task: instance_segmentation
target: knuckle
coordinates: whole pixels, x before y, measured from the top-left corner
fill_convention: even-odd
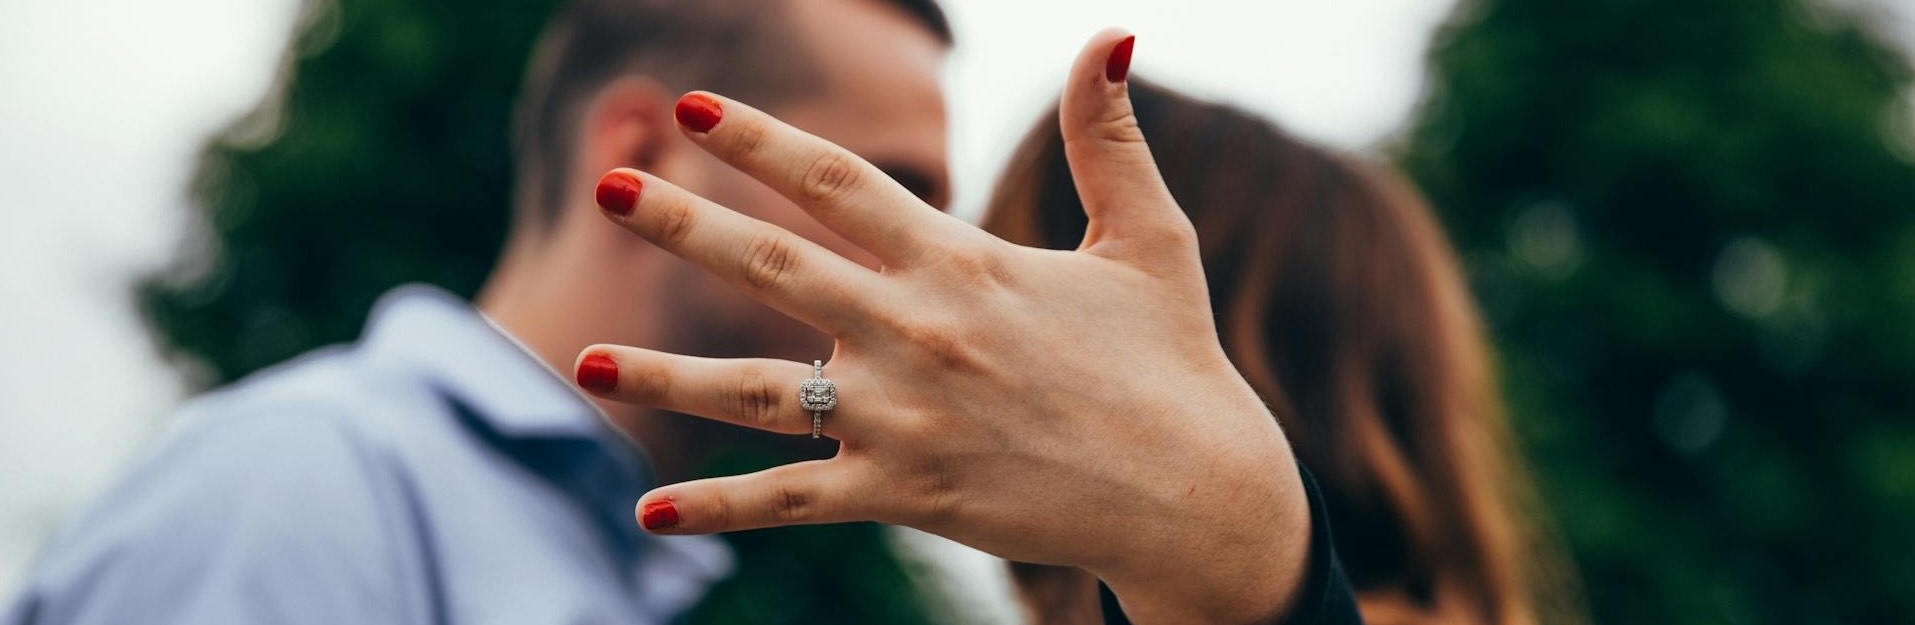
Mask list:
[[[693,208],[687,201],[663,202],[650,212],[651,218],[645,221],[655,243],[663,247],[674,248],[683,242],[689,234],[695,220]]]
[[[672,381],[669,371],[663,368],[653,367],[645,367],[637,370],[631,377],[627,390],[628,398],[634,401],[652,403],[663,400],[669,396],[672,386]]]
[[[961,285],[967,289],[975,289],[1007,285],[1015,279],[1008,262],[998,254],[988,252],[968,251],[950,251],[943,256],[946,269],[952,277],[951,281]]]
[[[1182,211],[1178,210],[1174,218],[1167,220],[1168,222],[1160,231],[1160,235],[1166,243],[1187,248],[1197,248],[1200,242],[1198,234],[1194,226],[1188,218],[1183,215]]]
[[[1097,137],[1105,141],[1116,143],[1145,143],[1144,135],[1132,108],[1128,106],[1118,106],[1107,110],[1093,127]]]
[[[736,414],[742,424],[761,429],[771,429],[778,421],[781,394],[776,391],[763,371],[751,369],[740,378],[735,394]]]
[[[905,342],[916,347],[938,365],[951,370],[973,371],[981,368],[981,359],[977,351],[964,340],[964,334],[957,325],[937,322],[920,323],[905,326],[902,331]]]
[[[935,414],[912,411],[891,414],[886,420],[884,435],[907,448],[922,449],[940,442],[941,438],[950,434],[949,428],[939,422]]]
[[[775,490],[772,499],[772,518],[782,523],[789,524],[803,523],[812,519],[816,513],[815,501],[808,493],[788,485],[779,485]]]
[[[849,155],[833,150],[816,158],[806,167],[800,182],[800,188],[803,198],[813,203],[829,204],[839,202],[850,196],[861,182],[860,170]]]
[[[930,450],[940,448],[952,431],[950,425],[933,412],[907,411],[888,412],[881,429],[876,431],[872,438],[877,439],[874,445],[897,449],[917,450],[917,455],[903,459],[907,468],[930,454]],[[907,472],[899,475],[911,475]]]
[[[713,528],[736,528],[734,517],[734,507],[729,495],[721,495],[710,498],[710,508],[709,513]]]
[[[768,127],[761,123],[745,123],[732,128],[730,141],[731,151],[735,156],[747,158],[756,156],[762,152],[768,139]]]
[[[755,289],[767,291],[772,290],[783,284],[795,268],[797,262],[796,253],[788,241],[776,235],[767,234],[754,237],[746,246],[742,277],[746,284]]]
[[[938,460],[928,460],[918,464],[909,474],[908,482],[902,485],[914,504],[910,513],[910,525],[922,528],[937,528],[948,524],[957,516],[960,500],[956,474],[948,463]]]

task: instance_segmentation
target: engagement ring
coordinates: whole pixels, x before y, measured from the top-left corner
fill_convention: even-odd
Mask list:
[[[834,382],[822,376],[822,361],[814,360],[814,373],[812,378],[802,381],[799,391],[800,407],[812,412],[812,438],[819,438],[821,434],[823,413],[834,409],[837,404],[837,390]]]

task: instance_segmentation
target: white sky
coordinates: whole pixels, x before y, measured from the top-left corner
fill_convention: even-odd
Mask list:
[[[0,190],[0,598],[10,603],[18,577],[45,536],[101,488],[180,396],[169,370],[158,361],[131,311],[130,276],[162,262],[178,237],[183,191],[199,139],[247,107],[262,94],[295,5],[285,0],[71,1],[0,0]]]
[[[0,0],[0,235],[0,604],[9,600],[34,552],[53,530],[96,494],[181,398],[172,374],[154,355],[130,308],[129,279],[163,262],[179,237],[185,184],[200,139],[252,105],[265,90],[297,5],[289,0],[74,0],[62,2]],[[1220,0],[945,0],[961,41],[950,68],[954,157],[961,210],[978,204],[1006,153],[1058,89],[1059,79],[1083,40],[1102,27],[1116,25],[1138,33],[1135,72],[1176,87],[1267,113],[1303,136],[1358,150],[1390,134],[1405,120],[1422,88],[1421,56],[1433,26],[1447,13],[1451,0],[1226,1]]]
[[[946,3],[960,42],[950,69],[954,162],[962,206],[976,206],[1010,149],[1061,88],[1061,77],[1084,42],[1096,31],[1112,25],[1138,34],[1133,71],[1139,75],[1198,95],[1222,100],[1268,114],[1305,136],[1343,147],[1363,147],[1397,128],[1406,119],[1422,86],[1422,58],[1433,26],[1447,14],[1452,0],[1230,1],[1110,1],[958,0]]]

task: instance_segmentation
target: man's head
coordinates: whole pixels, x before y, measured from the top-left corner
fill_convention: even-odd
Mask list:
[[[948,195],[944,102],[939,77],[952,36],[934,0],[578,0],[544,32],[523,86],[515,144],[518,172],[514,225],[504,257],[480,294],[479,306],[555,369],[567,370],[581,349],[593,343],[622,343],[694,355],[774,357],[805,361],[830,357],[829,338],[762,305],[687,262],[659,250],[602,217],[592,191],[601,174],[618,166],[642,169],[749,216],[786,228],[855,261],[875,266],[875,259],[819,225],[793,203],[700,150],[677,130],[672,109],[683,92],[703,89],[738,98],[863,156],[932,203],[942,207]],[[687,477],[707,460],[705,454],[756,433],[697,419],[648,419],[626,406],[602,405],[617,424],[644,443],[660,474]]]
[[[828,355],[829,341],[739,294],[694,267],[660,253],[601,219],[589,193],[600,174],[620,165],[647,170],[738,211],[797,232],[857,261],[870,263],[869,257],[818,225],[793,204],[699,150],[675,129],[670,110],[681,93],[701,88],[741,99],[864,156],[930,201],[941,205],[947,197],[944,108],[938,73],[952,35],[933,0],[581,0],[557,18],[542,38],[522,92],[515,146],[519,162],[513,247],[506,264],[535,257],[537,280],[578,280],[581,276],[554,274],[595,262],[591,275],[610,304],[638,301],[648,310],[629,317],[671,329],[651,346],[693,353],[818,358]],[[631,330],[600,328],[609,341]]]

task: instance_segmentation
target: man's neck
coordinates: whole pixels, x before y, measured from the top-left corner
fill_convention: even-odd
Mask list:
[[[662,319],[655,298],[655,292],[639,285],[649,277],[641,258],[627,259],[635,262],[588,258],[587,245],[542,247],[540,241],[515,239],[478,295],[474,306],[569,382],[579,353],[588,346],[603,343],[645,347],[660,345]],[[615,426],[642,447],[660,478],[672,482],[689,476],[699,460],[685,453],[689,448],[672,418],[662,418],[652,410],[600,399],[593,400]],[[642,256],[627,250],[611,252]]]

